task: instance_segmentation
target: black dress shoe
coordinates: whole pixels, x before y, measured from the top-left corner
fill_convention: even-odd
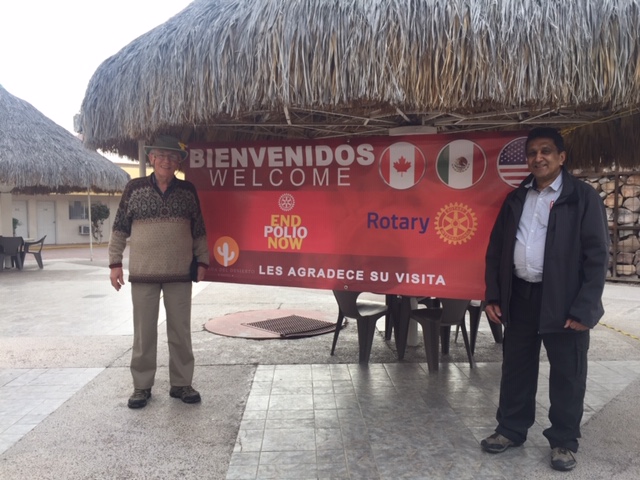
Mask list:
[[[138,408],[142,408],[146,406],[148,401],[151,397],[151,388],[146,389],[134,389],[133,393],[130,397],[128,401],[128,407],[134,409]]]

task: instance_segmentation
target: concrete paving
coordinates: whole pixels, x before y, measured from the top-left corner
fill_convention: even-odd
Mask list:
[[[208,319],[254,310],[301,310],[318,319],[334,319],[338,310],[330,291],[215,283],[194,284],[192,327],[196,367],[194,386],[202,393],[203,403],[189,406],[168,396],[168,359],[162,313],[159,323],[158,371],[150,405],[138,411],[125,407],[132,387],[128,368],[132,336],[130,294],[127,286],[118,293],[109,286],[105,246],[95,246],[90,260],[89,248],[45,249],[43,271],[27,258],[24,271],[0,270],[0,479],[158,479],[171,478],[232,479],[382,479],[515,478],[640,479],[640,420],[640,287],[609,283],[605,291],[605,317],[592,333],[588,387],[578,467],[563,475],[549,468],[549,450],[541,433],[547,424],[546,371],[542,365],[536,422],[525,445],[496,456],[481,452],[478,441],[493,430],[498,388],[501,352],[483,317],[476,347],[477,368],[470,370],[461,342],[452,344],[438,374],[427,374],[422,343],[408,348],[404,361],[398,361],[393,340],[386,342],[382,330],[376,335],[369,366],[358,365],[357,335],[354,324],[341,331],[335,356],[329,356],[332,334],[291,340],[255,340],[214,335],[203,328]]]

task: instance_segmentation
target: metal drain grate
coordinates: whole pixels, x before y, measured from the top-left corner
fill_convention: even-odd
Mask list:
[[[295,315],[290,316],[249,323],[242,323],[242,325],[253,327],[271,332],[277,333],[283,338],[310,336],[323,334],[335,331],[336,324],[329,322],[312,319]]]

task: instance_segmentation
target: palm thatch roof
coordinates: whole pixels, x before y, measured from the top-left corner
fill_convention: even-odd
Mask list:
[[[176,16],[130,43],[100,66],[91,79],[82,106],[79,126],[88,146],[137,157],[137,140],[147,140],[159,133],[171,133],[186,141],[201,141],[386,134],[393,128],[405,126],[433,126],[440,131],[520,129],[542,124],[571,130],[570,139],[589,138],[604,120],[617,137],[626,136],[621,127],[640,124],[640,0],[518,0],[196,0]],[[597,165],[616,142],[599,133],[598,140],[610,146],[586,149],[577,165]],[[639,159],[618,150],[616,162],[639,166]]]
[[[14,187],[12,193],[63,193],[84,191],[105,192],[122,191],[130,178],[128,174],[108,159],[94,151],[86,148],[78,138],[45,116],[29,103],[12,95],[0,85],[0,184]]]

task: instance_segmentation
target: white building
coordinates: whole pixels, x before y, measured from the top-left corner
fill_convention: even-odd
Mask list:
[[[88,213],[89,204],[101,203],[107,206],[110,212],[109,218],[105,220],[102,229],[102,242],[108,242],[114,217],[121,198],[121,194],[97,194],[77,193],[69,194],[30,195],[12,194],[12,215],[18,222],[14,235],[36,240],[46,235],[45,245],[88,244],[90,232]],[[139,177],[139,167],[137,162],[122,160],[115,163],[128,173],[133,178]]]

